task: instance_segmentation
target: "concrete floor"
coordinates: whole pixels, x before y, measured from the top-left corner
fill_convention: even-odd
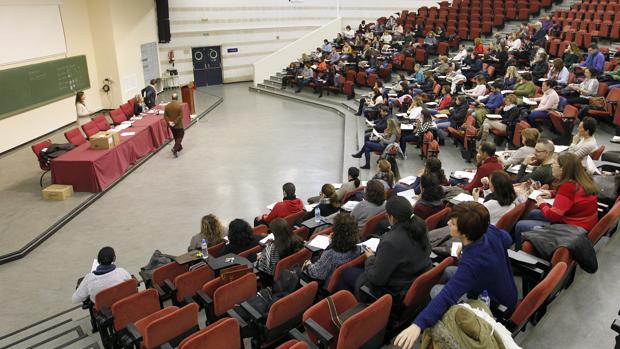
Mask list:
[[[341,181],[343,168],[358,162],[345,153],[359,145],[359,140],[347,131],[355,119],[350,114],[344,118],[328,111],[285,99],[248,92],[248,84],[234,84],[209,88],[208,92],[224,98],[224,102],[186,133],[183,154],[177,159],[173,158],[168,146],[156,155],[65,226],[26,258],[0,266],[0,298],[6,300],[0,310],[0,340],[3,335],[71,307],[70,298],[76,279],[87,272],[98,249],[105,244],[115,247],[118,256],[117,264],[136,274],[156,248],[170,254],[183,253],[191,236],[198,231],[200,216],[213,211],[225,222],[238,217],[250,220],[264,211],[267,204],[280,198],[282,182],[293,181],[297,186],[299,196],[303,198],[316,194],[323,183]],[[618,285],[619,238],[615,236],[605,245],[599,246],[599,271],[592,275],[578,272],[575,283],[554,302],[542,322],[518,337],[525,348],[610,348],[613,344],[613,333],[609,327],[619,306]],[[442,147],[440,156],[448,171],[465,167],[455,147],[448,145]],[[401,175],[417,174],[422,165],[415,148],[409,147],[407,160],[400,163]],[[376,170],[372,160],[373,169],[362,173],[362,177],[367,180]],[[610,138],[609,134],[601,134],[601,140]]]

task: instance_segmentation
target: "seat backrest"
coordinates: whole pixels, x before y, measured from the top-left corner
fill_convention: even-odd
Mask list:
[[[71,145],[77,146],[83,144],[87,142],[86,138],[83,135],[80,130],[76,127],[64,133],[65,137],[69,143],[73,144]]]
[[[109,114],[114,124],[119,124],[124,121],[127,121],[127,118],[124,113],[120,108],[118,108],[109,112]]]
[[[455,264],[455,259],[452,257],[448,257],[439,264],[416,278],[409,288],[403,299],[403,305],[409,309],[414,310],[424,305],[430,298],[430,291],[433,286],[439,283],[444,271],[447,267]]]
[[[509,211],[500,218],[495,225],[499,228],[505,230],[506,232],[510,233],[514,227],[516,223],[522,216],[526,208],[526,203],[521,203],[516,206]]]
[[[102,290],[96,294],[95,299],[95,310],[98,311],[104,306],[109,308],[116,302],[122,299],[138,292],[138,283],[136,279],[130,277],[130,279],[120,283],[114,286]]]
[[[100,131],[97,125],[94,121],[89,121],[81,126],[87,138],[89,138],[91,137]]]
[[[184,273],[188,271],[189,267],[187,264],[179,264],[174,261],[167,264],[161,266],[154,270],[152,276],[152,280],[153,284],[162,285],[166,279],[172,281],[179,275]]]
[[[361,254],[361,255],[346,263],[341,265],[334,270],[329,278],[329,282],[326,288],[330,294],[334,292],[339,284],[341,273],[345,270],[351,267],[361,265],[363,264],[366,258],[366,254]]]
[[[427,223],[427,228],[429,231],[434,229],[436,228],[438,223],[451,212],[451,208],[449,207],[445,207],[445,208],[438,212],[432,215],[425,219],[426,225]]]
[[[177,288],[176,297],[177,301],[182,302],[187,297],[193,297],[197,291],[206,283],[214,278],[215,274],[212,269],[207,266],[203,266],[194,270],[186,272],[177,276],[174,280],[174,284]]]
[[[198,321],[198,314],[199,306],[195,303],[191,303],[169,314],[155,320],[147,325],[143,334],[143,345],[148,349],[155,348],[167,342],[180,342],[179,337],[187,337],[191,332],[195,332],[199,330]]]
[[[40,154],[43,149],[47,148],[52,144],[51,140],[48,139],[34,144],[31,147],[32,150],[37,157],[41,169],[44,170],[49,170],[49,165],[43,161],[41,159]]]
[[[240,253],[239,254],[240,257],[247,258],[251,255],[253,254],[257,254],[263,250],[263,248],[261,245],[257,245],[257,246],[251,248],[244,251]]]
[[[219,257],[221,253],[221,250],[225,247],[226,243],[225,241],[218,244],[208,247],[208,252],[211,256],[215,257]]]
[[[121,104],[120,108],[123,112],[126,117],[127,118],[131,118],[133,115],[133,106],[130,105],[130,103],[126,103],[122,105]]]
[[[271,330],[290,321],[291,323],[291,328],[295,327],[300,323],[297,321],[292,321],[298,317],[300,322],[303,312],[312,305],[318,289],[318,284],[316,281],[312,281],[303,287],[276,301],[270,307],[266,322],[266,329]]]
[[[597,243],[603,235],[607,233],[610,228],[612,228],[619,218],[620,216],[620,201],[616,201],[616,202],[612,207],[597,223],[590,231],[588,234],[588,238],[592,241],[593,245]]]
[[[313,254],[309,250],[305,248],[301,248],[300,250],[278,261],[274,273],[274,281],[279,281],[280,273],[285,270],[291,270],[294,266],[298,266],[301,268],[305,261],[309,260]]]
[[[218,317],[224,314],[236,304],[239,304],[255,295],[257,291],[257,282],[256,275],[252,273],[248,273],[237,279],[217,288],[213,294],[214,315]]]
[[[388,320],[392,304],[392,295],[386,294],[368,306],[363,310],[353,315],[344,322],[340,330],[338,340],[337,349],[354,349],[363,347],[363,345],[371,341],[379,346],[383,343],[384,331],[387,325]]]
[[[288,222],[289,227],[292,227],[291,228],[302,219],[305,214],[305,212],[306,211],[302,210],[301,211],[291,214],[283,218]]]
[[[92,119],[96,124],[100,131],[105,131],[111,128],[107,120],[103,114],[98,114]]]
[[[178,349],[203,349],[207,348],[230,349],[241,349],[240,329],[237,320],[230,318],[225,318],[219,320],[198,332],[184,339],[180,344]]]
[[[332,347],[337,345],[339,331],[331,319],[328,302],[327,299],[323,299],[305,311],[303,315],[304,327],[308,336],[312,342],[317,343],[317,338],[315,332],[305,325],[305,321],[312,319],[328,332],[336,337],[336,342]],[[358,303],[354,295],[350,292],[345,290],[341,290],[332,295],[331,298],[336,308],[336,313],[341,314],[357,305]]]
[[[594,160],[599,160],[601,156],[605,149],[605,145],[603,144],[594,150],[590,155],[591,159]]]
[[[365,240],[372,234],[376,232],[379,223],[387,218],[385,211],[374,216],[367,220],[362,231],[360,233],[360,241],[364,241]]]
[[[604,96],[607,94],[608,90],[608,85],[605,83],[599,83],[597,92],[597,96]]]
[[[567,266],[563,261],[554,266],[547,276],[527,294],[523,300],[519,304],[513,313],[510,319],[518,328],[521,328],[527,321],[538,309],[553,291],[562,279],[564,274],[567,270]]]
[[[349,192],[343,196],[342,203],[345,203],[354,195],[365,190],[365,187],[361,185],[360,186],[352,191]]]
[[[114,327],[116,331],[120,331],[122,329],[130,322],[136,323],[135,322],[143,318],[160,310],[160,305],[158,293],[155,289],[148,289],[126,297],[112,304],[111,309],[114,320]]]
[[[252,232],[253,234],[253,236],[265,236],[269,234],[268,226],[263,224],[257,225],[259,226],[254,227]]]

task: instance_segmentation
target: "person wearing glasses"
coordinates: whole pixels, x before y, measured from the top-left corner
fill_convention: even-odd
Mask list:
[[[548,139],[540,138],[534,148],[534,154],[527,156],[523,161],[517,175],[516,182],[524,182],[529,180],[541,182],[541,185],[547,184],[551,185],[554,180],[552,172],[552,165],[554,161],[554,145],[552,141]],[[527,173],[527,166],[535,166],[531,173]]]

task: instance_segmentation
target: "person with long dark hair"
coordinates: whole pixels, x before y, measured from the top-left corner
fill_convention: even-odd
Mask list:
[[[413,189],[416,194],[420,194],[421,191],[420,186],[421,176],[427,174],[432,174],[436,176],[442,186],[446,186],[449,185],[449,182],[442,167],[442,161],[438,158],[428,158],[425,164],[424,168],[419,174],[414,183],[409,186],[401,183],[396,184],[395,188],[397,192]]]
[[[443,201],[444,191],[438,178],[433,174],[425,174],[421,176],[420,185],[421,191],[420,198],[413,207],[413,213],[420,218],[425,219],[442,210],[445,206]]]
[[[492,172],[488,180],[489,190],[492,192],[485,196],[483,194],[482,189],[478,190],[474,189],[472,192],[475,202],[481,196],[484,196],[484,202],[483,204],[489,211],[491,224],[496,224],[499,219],[509,211],[516,206],[516,195],[511,178],[506,172],[499,170]]]
[[[348,170],[348,175],[347,182],[342,184],[342,185],[337,192],[338,198],[341,202],[345,196],[350,192],[360,187],[361,183],[359,178],[360,172],[357,167],[350,167]]]
[[[253,236],[253,230],[249,223],[242,219],[235,219],[229,223],[228,232],[228,242],[220,253],[221,256],[229,253],[238,254],[258,245],[258,237]]]
[[[257,257],[257,269],[269,275],[273,276],[277,263],[282,259],[296,252],[303,247],[303,242],[295,235],[286,221],[282,218],[275,218],[269,225],[269,229],[274,236],[274,240],[268,241],[263,252]]]
[[[88,117],[90,114],[90,112],[86,106],[85,101],[86,97],[84,92],[79,90],[76,94],[75,103],[77,118]]]
[[[324,184],[321,189],[321,191],[316,202],[318,202],[318,206],[315,206],[319,209],[321,216],[326,217],[331,215],[339,211],[342,202],[338,199],[338,195],[335,188],[332,184]],[[315,215],[314,211],[310,211],[305,214],[303,219],[306,220],[311,218]]]

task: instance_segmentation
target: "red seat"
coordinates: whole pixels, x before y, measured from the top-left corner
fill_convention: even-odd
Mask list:
[[[127,118],[122,110],[123,109],[118,108],[109,112],[109,114],[112,120],[113,124],[117,125],[123,122],[123,121],[127,121]]]
[[[114,343],[114,332],[113,322],[109,322],[107,318],[99,316],[103,309],[111,310],[113,304],[125,298],[138,293],[138,280],[131,278],[114,286],[101,290],[95,297],[95,303],[90,311],[91,319],[91,323],[95,324],[100,334],[102,342],[108,344]]]
[[[239,256],[246,258],[249,258],[249,256],[254,254],[255,255],[262,251],[263,249],[263,247],[259,245],[258,245],[254,247],[246,250],[240,253],[239,252]]]
[[[361,86],[366,86],[366,73],[362,71],[361,71],[357,73],[356,78],[356,85]]]
[[[594,160],[599,160],[601,156],[605,149],[605,145],[601,145],[593,151],[590,155],[591,159]]]
[[[549,113],[549,117],[554,128],[559,134],[565,134],[564,123],[569,122],[572,120],[573,124],[577,119],[579,111],[575,106],[571,105],[566,105],[564,108],[563,113],[561,114],[557,112],[553,111]]]
[[[40,184],[41,188],[43,185],[42,183],[43,177],[49,170],[50,172],[50,167],[49,163],[44,160],[41,156],[41,151],[46,148],[47,148],[52,145],[52,141],[48,139],[41,142],[33,144],[31,147],[32,150],[37,157],[40,168],[40,169],[44,171],[41,176],[40,179]]]
[[[189,270],[189,264],[179,264],[174,261],[156,268],[153,272],[150,284],[156,289],[162,302],[172,297],[172,294],[165,285],[166,283],[170,283],[179,275],[183,274]]]
[[[404,61],[403,68],[405,71],[412,72],[414,67],[414,58],[412,57],[406,57]]]
[[[100,131],[97,125],[94,121],[89,121],[81,126],[87,138],[89,138],[91,137]]]
[[[620,217],[620,201],[617,200],[608,213],[603,216],[592,229],[588,234],[588,238],[589,238],[593,245],[599,241],[601,237],[608,233],[609,230],[613,228]]]
[[[108,122],[103,114],[98,114],[91,120],[95,122],[100,131],[105,131],[110,129],[110,126]]]
[[[287,270],[291,270],[295,266],[302,267],[304,263],[312,257],[312,253],[306,248],[301,248],[300,250],[278,261],[275,268],[274,272],[274,276],[273,280],[275,281],[279,280],[280,275],[282,271]]]
[[[230,318],[226,318],[218,321],[184,339],[179,345],[177,349],[206,349],[210,348],[225,349],[240,349],[241,347],[240,329],[237,320]]]
[[[326,287],[327,292],[331,294],[337,290],[337,286],[339,285],[340,277],[343,271],[349,268],[356,266],[362,266],[366,259],[366,254],[361,254],[361,255],[346,263],[341,265],[335,269],[332,273],[330,277],[329,282]]]
[[[354,85],[353,81],[345,81],[343,85],[343,93],[348,97],[346,98],[350,99],[354,98],[355,93],[354,90]]]
[[[449,45],[447,42],[441,41],[443,42],[439,42],[438,45],[437,51],[438,55],[446,55],[446,57],[449,53]]]
[[[135,324],[143,338],[141,347],[145,349],[150,349],[157,348],[163,344],[170,342],[174,347],[190,334],[199,330],[198,321],[198,312],[199,308],[197,304],[191,303],[179,309],[166,310],[173,307],[165,308],[155,314],[162,316],[156,316],[154,313],[151,318],[147,318],[140,320]]]
[[[342,201],[343,204],[347,202],[351,197],[360,192],[363,192],[365,189],[365,187],[360,185],[360,186],[352,191],[349,192],[344,195]]]
[[[212,322],[226,314],[228,310],[233,308],[235,304],[239,304],[255,295],[257,291],[257,282],[255,274],[251,272],[225,284],[221,278],[214,279],[202,285],[202,292],[212,299],[212,303],[205,306],[208,322]]]
[[[422,48],[419,47],[415,49],[415,62],[426,64],[427,58],[426,54],[426,50]]]
[[[376,233],[377,228],[379,223],[382,221],[387,219],[387,216],[385,212],[382,212],[368,219],[364,226],[363,230],[360,232],[359,241],[363,241],[369,238],[372,234]]]
[[[296,224],[300,223],[303,218],[304,214],[305,216],[305,211],[303,210],[289,215],[283,218],[288,222],[289,227],[293,228]]]
[[[215,278],[215,274],[212,269],[207,266],[203,266],[179,275],[174,280],[174,285],[176,288],[175,297],[173,300],[176,305],[191,303],[193,297],[200,288],[206,283],[214,279]]]
[[[449,207],[445,207],[445,208],[438,212],[432,215],[425,219],[426,225],[427,223],[427,228],[429,231],[435,229],[436,229],[438,223],[443,219],[451,212],[451,208]]]
[[[123,112],[126,118],[128,119],[132,117],[133,117],[133,106],[129,103],[125,103],[120,106],[120,108]]]
[[[83,135],[80,130],[76,127],[64,133],[64,135],[68,142],[75,146],[78,146],[87,142],[86,138]]]
[[[509,233],[510,233],[516,224],[518,220],[522,217],[526,209],[529,204],[530,200],[520,204],[513,208],[500,218],[495,225],[499,228],[504,230]]]
[[[128,323],[134,323],[145,317],[158,311],[161,309],[157,291],[153,289],[148,289],[123,298],[113,303],[111,307],[111,311],[113,316],[113,325],[116,332],[120,331],[127,326]]]
[[[513,143],[516,147],[520,147],[521,145],[521,133],[524,129],[531,128],[531,125],[525,121],[519,121],[515,127],[515,129],[513,137]]]
[[[290,340],[279,346],[275,349],[307,349],[309,348],[307,344],[303,341],[295,340]]]
[[[215,257],[219,257],[221,253],[221,250],[225,247],[226,243],[227,242],[222,242],[213,246],[208,247],[208,252],[211,256]]]
[[[611,117],[615,109],[615,104],[620,102],[620,88],[612,88],[609,92],[606,98],[606,104],[604,110],[597,110],[590,108],[588,111],[588,116],[597,117]]]
[[[314,343],[318,343],[320,335],[320,331],[315,331],[313,324],[308,320],[311,320],[334,337],[334,342],[330,344],[330,348],[343,349],[366,348],[379,348],[382,344],[392,304],[392,298],[389,294],[383,296],[360,311],[351,316],[344,321],[339,330],[333,323],[330,313],[328,301],[325,299],[309,308],[303,315],[304,327],[309,337]],[[340,291],[331,296],[338,314],[341,314],[357,305],[357,301],[353,295],[348,291]]]
[[[372,73],[368,75],[367,85],[372,88],[374,85],[379,75]]]
[[[349,69],[351,70],[347,70],[346,75],[346,81],[354,81],[355,79],[355,74],[356,76],[355,70]]]

